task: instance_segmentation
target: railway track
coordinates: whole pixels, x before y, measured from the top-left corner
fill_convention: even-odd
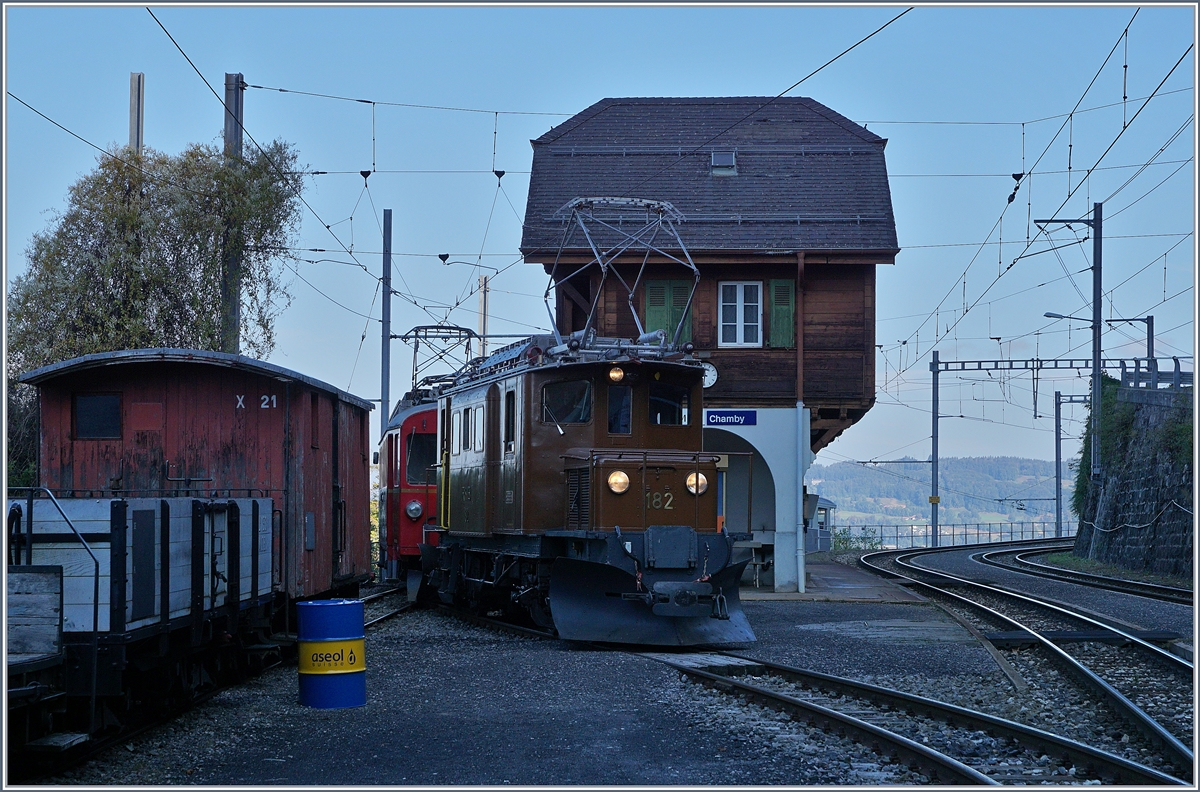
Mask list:
[[[412,609],[415,604],[407,600],[405,589],[396,587],[374,592],[360,598],[364,604],[364,630],[369,629],[387,620]],[[394,602],[398,598],[405,598],[399,603]]]
[[[974,625],[1002,648],[1036,647],[1036,652],[1018,652],[1023,662],[1054,666],[1052,671],[1036,670],[1047,684],[1061,684],[1065,676],[1097,706],[1089,728],[1103,730],[1106,724],[1121,723],[1134,730],[1127,750],[1132,756],[1150,752],[1151,759],[1143,763],[1161,765],[1163,769],[1190,781],[1194,756],[1187,746],[1192,740],[1192,664],[1134,634],[1052,603],[916,565],[913,559],[930,551],[888,552],[865,555],[860,563],[879,574],[896,578],[941,602]]]
[[[1187,785],[1184,780],[1122,756],[1021,723],[920,696],[826,674],[794,668],[731,653],[683,653],[627,651],[666,664],[692,680],[786,714],[790,718],[859,742],[887,761],[899,763],[939,784],[1077,784],[1087,781],[1134,785]],[[440,611],[474,624],[531,638],[554,639],[555,634],[445,607]],[[620,648],[596,644],[597,649],[611,650]]]
[[[1058,544],[1035,549],[1001,550],[979,553],[978,560],[982,563],[1050,579],[1055,579],[1138,596],[1188,605],[1194,605],[1194,595],[1192,590],[1075,571],[1040,563],[1032,559],[1053,552],[1072,549],[1073,544]]]
[[[787,714],[792,719],[853,738],[888,761],[900,763],[939,784],[1076,784],[1089,780],[1121,784],[1184,785],[1184,781],[1110,753],[1023,724],[919,696],[825,674],[728,653],[649,653],[640,654],[668,665],[693,680]]]

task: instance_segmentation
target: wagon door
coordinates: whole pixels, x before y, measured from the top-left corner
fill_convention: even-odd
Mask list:
[[[492,384],[487,392],[485,406],[484,448],[485,452],[485,532],[489,532],[496,527],[501,483],[500,392],[497,384]]]

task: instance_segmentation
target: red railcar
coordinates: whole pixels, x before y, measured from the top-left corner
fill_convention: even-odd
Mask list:
[[[340,590],[350,592],[371,576],[368,415],[371,403],[295,371],[240,355],[187,349],[141,349],[94,354],[29,371],[20,379],[39,388],[41,423],[39,482],[61,498],[182,497],[207,498],[254,497],[271,498],[274,518],[276,590],[295,600]]]
[[[379,451],[380,477],[380,538],[384,548],[385,578],[400,579],[405,572],[420,569],[420,544],[436,544],[437,534],[426,535],[426,526],[436,522],[437,502],[437,405],[426,390],[409,394],[397,404],[390,417]]]
[[[8,749],[20,766],[89,740],[102,731],[130,727],[151,714],[189,703],[210,686],[277,661],[294,641],[294,603],[300,599],[352,595],[372,576],[368,420],[371,403],[295,371],[239,355],[184,349],[144,349],[98,353],[54,364],[24,374],[20,381],[38,387],[40,412],[39,487],[9,489],[8,527],[9,613],[33,614],[35,618],[8,622]]]

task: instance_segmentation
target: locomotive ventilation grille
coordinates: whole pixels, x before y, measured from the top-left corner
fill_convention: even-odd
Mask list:
[[[590,528],[590,502],[591,498],[590,487],[590,471],[586,469],[569,469],[567,473],[567,485],[568,505],[567,528],[585,530]]]

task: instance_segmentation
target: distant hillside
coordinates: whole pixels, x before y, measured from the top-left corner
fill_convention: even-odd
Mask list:
[[[968,523],[1054,521],[1054,463],[1050,461],[1010,457],[941,458],[939,523],[947,525]],[[848,525],[927,523],[930,515],[929,505],[931,464],[915,461],[911,464],[864,465],[850,462],[811,466],[806,479],[809,489],[837,504],[835,524]],[[1064,462],[1063,479],[1064,521],[1075,522],[1075,515],[1069,510],[1075,477]],[[1002,498],[1023,498],[1021,502],[998,502]]]

